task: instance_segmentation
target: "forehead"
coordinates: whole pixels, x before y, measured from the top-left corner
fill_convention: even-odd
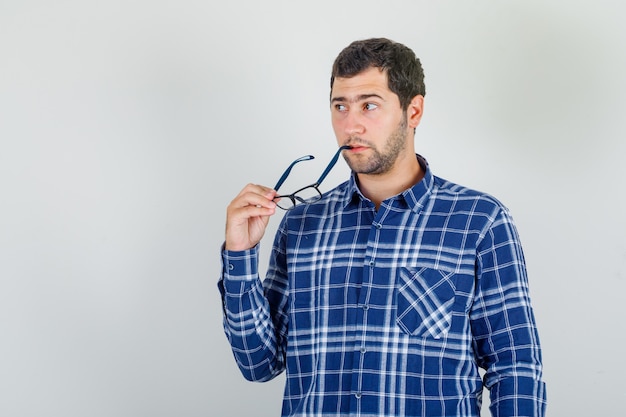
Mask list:
[[[388,88],[388,80],[386,72],[378,68],[372,67],[350,78],[345,78],[339,77],[335,78],[331,93],[331,100],[334,101],[340,100],[345,101],[354,101],[361,97],[369,95],[378,95],[384,98],[390,95],[395,94]]]

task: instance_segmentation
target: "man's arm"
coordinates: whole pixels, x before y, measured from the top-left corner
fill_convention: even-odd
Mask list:
[[[530,301],[525,261],[517,232],[506,209],[502,208],[495,214],[495,220],[486,231],[485,235],[478,248],[478,259],[476,268],[477,280],[475,300],[470,314],[476,354],[479,366],[486,369],[485,385],[490,391],[492,415],[503,417],[541,417],[545,416],[546,400],[545,384],[542,379],[542,360],[538,334]]]
[[[277,338],[277,334],[286,334],[286,329],[276,332],[271,308],[258,273],[258,245],[265,232],[270,216],[275,213],[276,205],[273,200],[277,192],[266,187],[249,184],[232,200],[227,209],[225,241],[222,251],[222,269],[218,287],[222,296],[225,332],[240,370],[246,379],[254,381],[263,381],[268,380],[279,374],[284,368],[283,341]]]
[[[276,323],[282,330],[277,331],[272,316],[272,310],[264,293],[263,286],[257,272],[257,247],[248,250],[235,252],[226,250],[222,252],[222,275],[218,284],[222,297],[224,312],[224,330],[236,360],[238,366],[246,379],[252,381],[264,381],[272,379],[284,370],[284,359],[285,339],[279,336],[287,333],[284,325]]]

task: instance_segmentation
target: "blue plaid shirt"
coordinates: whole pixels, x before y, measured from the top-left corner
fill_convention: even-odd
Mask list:
[[[257,268],[257,248],[242,252],[222,251],[223,271],[219,284],[224,304],[224,327],[238,365],[247,380],[266,381],[287,370],[282,416],[434,416],[479,417],[483,384],[489,389],[493,416],[544,416],[546,403],[539,340],[530,303],[524,259],[517,233],[507,209],[495,199],[434,176],[423,160],[419,160],[426,172],[422,182],[381,204],[379,210],[359,192],[354,176],[311,205],[301,205],[286,213],[277,231],[265,280],[260,280]],[[486,369],[483,383],[478,368]]]

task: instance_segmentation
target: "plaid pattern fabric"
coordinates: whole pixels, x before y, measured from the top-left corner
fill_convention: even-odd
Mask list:
[[[507,209],[493,198],[435,177],[424,163],[425,179],[405,192],[382,203],[378,211],[360,193],[353,178],[327,193],[321,201],[286,212],[276,235],[266,279],[260,280],[257,267],[257,248],[241,252],[222,251],[223,268],[219,286],[224,302],[224,327],[237,363],[246,379],[264,382],[287,370],[282,416],[434,416],[479,417],[483,384],[490,389],[493,416],[544,416],[546,401],[539,342],[529,298],[526,271],[520,241]],[[487,370],[482,381],[478,367]]]

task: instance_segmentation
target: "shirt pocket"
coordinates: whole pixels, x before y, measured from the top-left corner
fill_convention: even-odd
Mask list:
[[[415,336],[441,338],[447,334],[451,326],[453,307],[455,300],[454,274],[426,267],[414,269],[401,267],[397,280],[396,304],[397,312],[396,323],[405,333]]]

